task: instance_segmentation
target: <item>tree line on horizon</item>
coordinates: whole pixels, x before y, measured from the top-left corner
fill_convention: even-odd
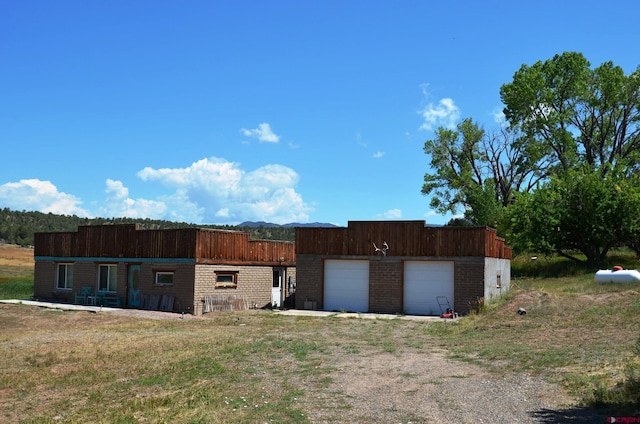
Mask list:
[[[612,248],[628,247],[640,255],[640,66],[627,76],[621,68],[608,61],[594,68],[580,52],[565,52],[547,60],[521,66],[511,81],[500,88],[504,119],[497,131],[487,131],[471,118],[465,119],[454,128],[437,128],[434,138],[425,142],[424,151],[430,158],[431,171],[424,175],[422,194],[431,196],[431,207],[441,213],[464,211],[464,216],[449,225],[477,225],[495,227],[515,252],[535,252],[547,255],[559,255],[580,263],[600,264]]]
[[[0,243],[13,244],[23,246],[34,246],[34,233],[45,232],[76,232],[79,226],[97,225],[138,224],[144,229],[206,228],[241,231],[249,233],[252,239],[291,241],[295,240],[295,227],[256,225],[258,226],[245,226],[194,224],[161,220],[126,218],[84,218],[73,215],[62,215],[32,211],[16,211],[5,208],[0,210]]]

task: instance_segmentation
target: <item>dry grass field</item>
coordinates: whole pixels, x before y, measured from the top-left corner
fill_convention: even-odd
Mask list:
[[[29,248],[6,244],[0,244],[0,278],[5,277],[12,277],[33,276],[34,270],[34,263],[33,248]]]
[[[507,370],[491,371],[472,363],[455,359],[423,321],[286,316],[267,311],[215,313],[199,319],[154,319],[107,312],[59,311],[18,304],[0,305],[0,421],[12,423],[293,423],[368,423],[493,422],[496,409],[512,418],[502,422],[538,422],[530,414],[566,409],[575,402],[565,390],[538,377],[514,375]],[[490,403],[494,408],[478,411],[478,404]]]

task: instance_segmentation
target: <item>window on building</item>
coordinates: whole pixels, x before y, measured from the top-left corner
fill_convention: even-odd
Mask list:
[[[117,265],[99,265],[99,290],[104,291],[115,292],[117,289]]]
[[[56,288],[63,290],[71,290],[73,287],[73,264],[67,263],[58,264],[57,279]]]
[[[215,288],[237,288],[237,272],[231,271],[220,271],[215,273],[216,280],[215,281]]]
[[[172,271],[156,271],[155,274],[155,284],[158,285],[173,285],[174,281],[174,272]]]

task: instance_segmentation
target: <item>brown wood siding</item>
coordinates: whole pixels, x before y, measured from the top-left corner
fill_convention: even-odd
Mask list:
[[[34,256],[47,257],[131,258],[158,258],[169,259],[182,258],[193,259],[198,263],[231,263],[244,264],[295,265],[295,243],[265,240],[250,240],[250,234],[242,232],[189,228],[181,229],[141,230],[134,224],[128,225],[80,226],[77,232],[35,233],[34,238],[35,242]]]
[[[34,238],[34,256],[61,257],[150,258],[194,258],[196,235],[197,229],[142,230],[138,230],[135,224],[125,225],[81,226],[77,232],[53,233],[35,233]]]
[[[350,221],[347,228],[326,228],[296,227],[295,250],[297,254],[360,256],[380,255],[382,253],[374,251],[373,242],[380,248],[385,240],[389,246],[388,256],[430,256],[435,257],[480,256],[512,259],[511,247],[505,245],[504,239],[497,236],[496,230],[485,227],[427,227],[424,221]]]
[[[293,242],[262,240],[250,240],[250,233],[227,231],[201,229],[198,234],[197,249],[197,263],[209,264],[218,263],[223,259],[226,263],[247,264],[263,264],[288,266],[295,265],[295,246]]]

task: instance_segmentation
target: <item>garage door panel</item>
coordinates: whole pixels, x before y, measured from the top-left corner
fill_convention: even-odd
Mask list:
[[[341,310],[359,312],[368,312],[369,298],[369,265],[368,261],[353,260],[326,260],[324,267],[324,310]]]
[[[443,296],[452,307],[454,300],[454,266],[453,262],[447,261],[406,261],[404,267],[404,312],[408,314],[433,315],[439,315],[441,312],[441,307],[438,301],[438,297]],[[443,303],[443,308],[448,307]]]

